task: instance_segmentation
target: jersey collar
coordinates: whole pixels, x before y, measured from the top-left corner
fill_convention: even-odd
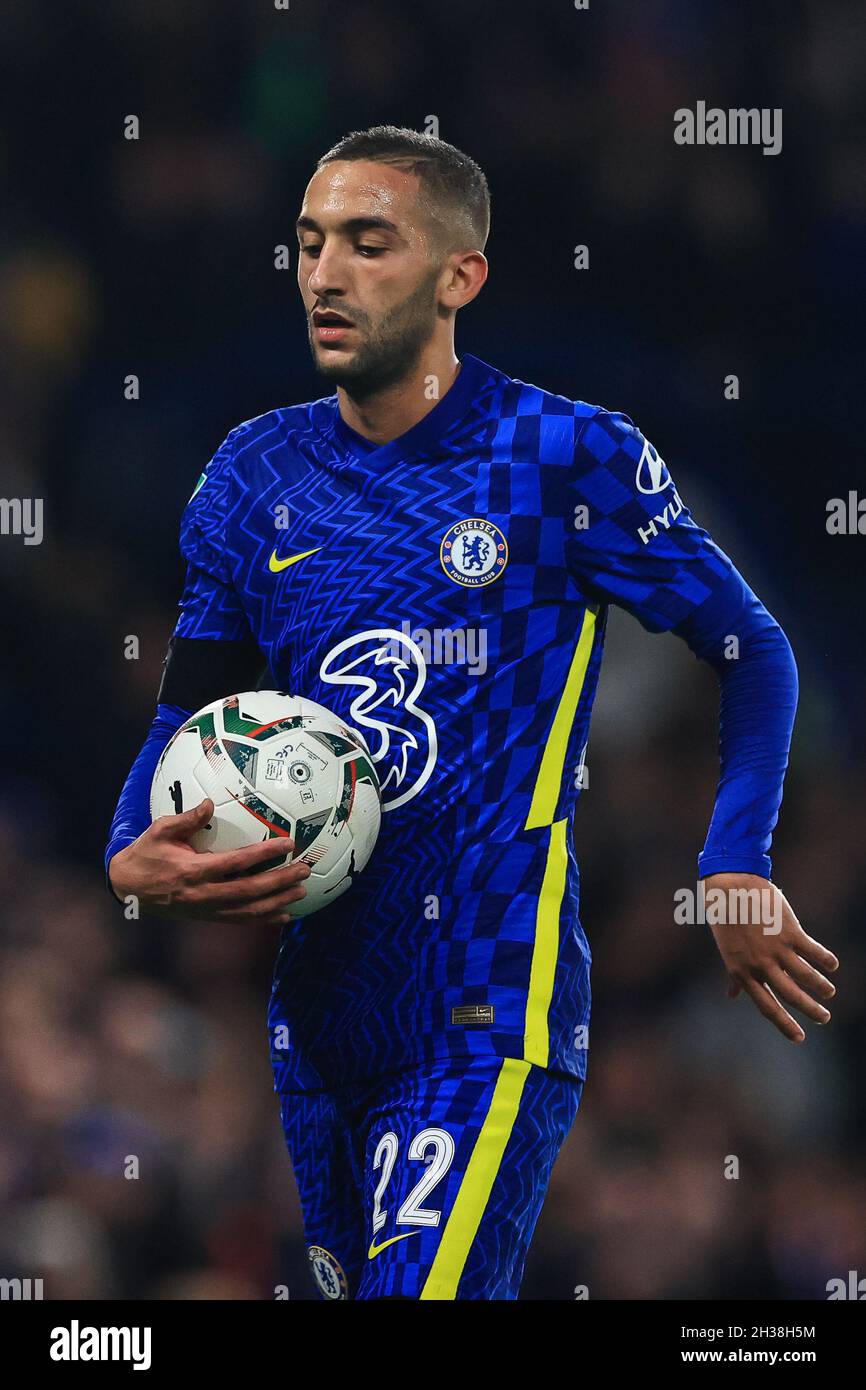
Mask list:
[[[368,439],[347,425],[340,413],[336,395],[330,399],[333,404],[335,436],[346,449],[378,468],[402,460],[423,450],[425,446],[444,436],[453,424],[461,418],[478,395],[483,382],[494,374],[494,369],[471,354],[463,353],[460,369],[450,388],[427,415],[404,433],[380,446],[376,446]]]

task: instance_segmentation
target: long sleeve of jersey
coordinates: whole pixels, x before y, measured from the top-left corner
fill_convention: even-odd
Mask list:
[[[699,878],[722,872],[744,872],[771,876],[770,843],[779,812],[798,695],[798,675],[791,646],[779,625],[735,570],[722,590],[674,629],[696,655],[712,665],[720,682],[719,738],[720,772],[717,795],[705,846],[698,860]]]
[[[174,734],[193,713],[212,701],[229,693],[256,688],[264,667],[262,655],[251,637],[238,641],[185,638],[174,634],[170,643],[158,696],[157,711],[144,743],[128,775],[115,810],[105,854],[106,869],[114,854],[134,842],[150,823],[150,791],[154,773],[162,753]]]
[[[170,643],[152,725],[123,786],[112,822],[105,854],[106,870],[113,855],[135,841],[150,823],[150,788],[159,758],[176,730],[200,707],[227,694],[256,687],[265,661],[250,633],[242,605],[228,573],[224,538],[225,518],[230,503],[232,462],[237,431],[233,431],[218,449],[203,472],[184,511],[180,529],[180,551],[186,563],[186,576],[176,626]]]
[[[720,871],[770,875],[769,849],[780,806],[798,694],[797,669],[785,634],[710,535],[692,518],[663,459],[627,416],[596,409],[583,424],[576,451],[572,499],[576,522],[566,549],[570,572],[588,597],[625,608],[651,632],[674,631],[717,672],[720,684],[720,780],[707,840],[697,863],[701,878]]]
[[[105,853],[105,866],[107,871],[110,860],[118,852],[134,842],[150,823],[150,791],[154,773],[162,753],[174,734],[193,712],[171,704],[159,703],[156,714],[144,743],[128,774],[119,798],[109,832],[109,838]]]

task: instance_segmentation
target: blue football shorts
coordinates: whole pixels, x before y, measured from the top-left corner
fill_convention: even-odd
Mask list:
[[[301,1200],[311,1273],[321,1297],[332,1299],[500,1300],[517,1298],[528,1249],[546,1193],[554,1161],[575,1119],[583,1087],[582,1081],[517,1059],[482,1058],[441,1061],[335,1091],[299,1092],[280,1095],[281,1117]]]

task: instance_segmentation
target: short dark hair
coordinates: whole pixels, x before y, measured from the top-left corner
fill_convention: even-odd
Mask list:
[[[484,250],[490,227],[490,196],[486,176],[476,161],[449,143],[415,130],[388,125],[380,125],[361,131],[350,132],[335,144],[317,163],[317,171],[330,162],[368,160],[394,165],[419,177],[422,192],[440,229],[440,249],[447,251],[472,245],[472,249]]]

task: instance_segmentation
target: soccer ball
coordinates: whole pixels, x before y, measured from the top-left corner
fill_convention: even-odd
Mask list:
[[[274,691],[255,691],[235,695],[207,704],[178,729],[165,749],[155,770],[150,799],[151,819],[191,809],[208,796],[215,805],[211,822],[190,841],[197,851],[226,851],[278,836],[292,837],[296,848],[268,868],[302,860],[312,869],[304,884],[307,895],[287,909],[292,917],[308,916],[342,895],[370,859],[381,825],[380,785],[374,764],[362,735],[326,708],[310,700]]]

